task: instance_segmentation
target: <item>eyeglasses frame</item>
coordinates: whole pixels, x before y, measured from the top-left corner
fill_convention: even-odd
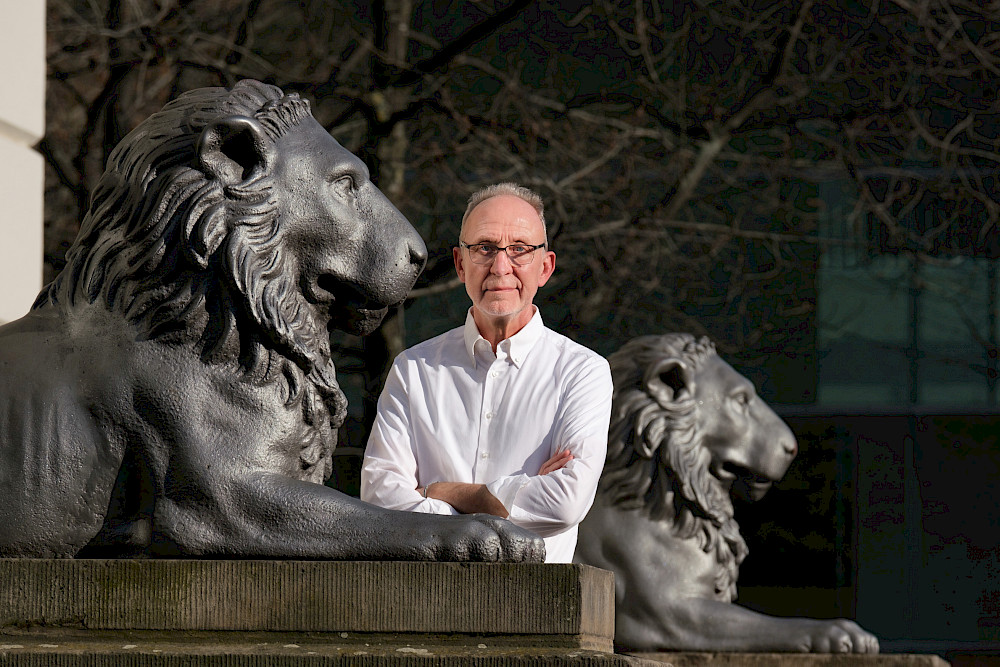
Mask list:
[[[547,247],[547,241],[536,245],[524,243],[515,243],[504,246],[500,246],[493,243],[482,243],[470,244],[460,241],[458,245],[470,251],[470,259],[476,264],[481,265],[488,265],[496,259],[500,251],[503,251],[512,265],[521,267],[530,265],[534,260],[536,250]],[[522,263],[516,263],[506,249],[512,246],[523,246],[531,249],[523,255],[529,256],[529,261]],[[491,257],[486,258],[486,261],[480,262],[476,261],[477,255],[472,249],[477,246],[491,246],[496,248],[497,252]]]

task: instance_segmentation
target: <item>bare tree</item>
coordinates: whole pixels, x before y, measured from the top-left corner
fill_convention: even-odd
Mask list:
[[[997,8],[963,0],[889,1],[863,6],[856,3],[600,0],[566,3],[517,0],[474,2],[220,0],[209,4],[180,0],[50,0],[49,123],[41,148],[49,162],[47,253],[54,267],[80,216],[108,146],[136,122],[182,90],[250,77],[268,80],[312,99],[317,118],[370,165],[373,177],[425,237],[432,257],[413,295],[410,318],[394,317],[370,340],[341,339],[342,370],[358,370],[369,421],[387,363],[403,345],[453,327],[466,305],[451,264],[464,199],[480,185],[512,179],[539,190],[548,203],[550,240],[560,264],[542,305],[547,321],[604,353],[635,334],[676,330],[710,333],[748,371],[783,358],[794,381],[781,400],[808,401],[815,386],[816,272],[820,259],[841,252],[860,259],[905,255],[916,265],[981,254],[995,257],[997,137]],[[996,350],[995,324],[986,328],[969,319],[984,346]]]
[[[628,150],[630,186],[643,192],[640,202],[619,202],[619,216],[586,216],[595,223],[569,235],[562,244],[577,243],[597,274],[587,298],[578,299],[574,321],[595,322],[614,312],[613,330],[671,326],[715,334],[725,351],[750,367],[789,350],[796,356],[809,355],[817,327],[840,326],[844,322],[817,322],[815,274],[820,257],[849,257],[876,270],[880,256],[907,257],[914,294],[938,288],[919,267],[954,262],[956,257],[996,257],[997,167],[997,5],[939,0],[922,2],[824,3],[681,2],[663,8],[659,3],[599,2],[582,9],[577,21],[589,34],[614,33],[620,55],[618,83],[593,96],[562,97],[568,110],[594,110],[619,103],[635,128]],[[995,360],[996,322],[985,327],[958,298],[953,316],[964,320]],[[916,367],[919,317],[912,307],[910,363]],[[842,213],[829,208],[849,203]]]

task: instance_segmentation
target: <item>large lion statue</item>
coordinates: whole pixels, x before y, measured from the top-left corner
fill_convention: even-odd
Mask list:
[[[0,328],[0,556],[23,557],[236,557],[436,560],[542,560],[541,540],[503,520],[487,516],[447,517],[381,510],[324,486],[347,403],[337,383],[327,330],[332,326],[363,335],[378,326],[388,306],[403,301],[426,260],[426,248],[412,227],[371,182],[364,163],[340,146],[312,116],[308,102],[275,87],[246,79],[230,89],[208,88],[187,92],[139,125],[112,153],[63,272],[41,292],[29,314]]]
[[[616,647],[629,651],[687,650],[724,651],[878,652],[878,640],[851,621],[770,617],[734,604],[738,567],[749,551],[735,522],[731,493],[758,500],[783,476],[798,450],[790,428],[756,395],[753,385],[718,356],[711,340],[684,334],[637,337],[609,357],[615,388],[607,458],[594,506],[580,528],[575,560],[614,571],[616,587]]]

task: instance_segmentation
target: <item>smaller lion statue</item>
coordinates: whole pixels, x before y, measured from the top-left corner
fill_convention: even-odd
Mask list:
[[[575,561],[614,571],[616,588],[615,646],[621,651],[646,652],[668,650],[760,652],[878,653],[878,639],[851,621],[772,617],[735,605],[738,568],[749,551],[734,518],[732,494],[758,501],[784,475],[797,452],[797,442],[788,426],[756,394],[753,384],[720,358],[709,338],[676,333],[635,338],[609,357],[615,389],[607,457],[595,503],[580,529]]]
[[[309,102],[272,85],[245,79],[231,88],[202,88],[184,93],[134,128],[111,154],[63,271],[41,292],[29,314],[0,328],[0,557],[168,557],[538,561],[545,557],[541,539],[499,518],[480,515],[449,517],[384,510],[324,486],[346,407],[331,353],[329,330],[337,328],[362,336],[374,331],[390,306],[403,302],[426,261],[426,247],[416,231],[371,181],[365,164],[339,144],[312,116]]]

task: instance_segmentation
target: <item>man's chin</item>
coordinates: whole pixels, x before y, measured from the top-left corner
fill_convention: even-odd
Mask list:
[[[479,304],[476,308],[484,315],[492,319],[502,319],[507,320],[516,316],[525,309],[520,304],[516,304],[496,302],[490,302],[486,301]]]
[[[496,307],[501,304],[482,303],[474,305],[474,317],[481,333],[486,335],[489,328],[491,334],[502,333],[506,338],[516,333],[530,321],[534,313],[534,309],[531,304],[523,305],[519,303],[514,305],[508,304],[503,307]]]

